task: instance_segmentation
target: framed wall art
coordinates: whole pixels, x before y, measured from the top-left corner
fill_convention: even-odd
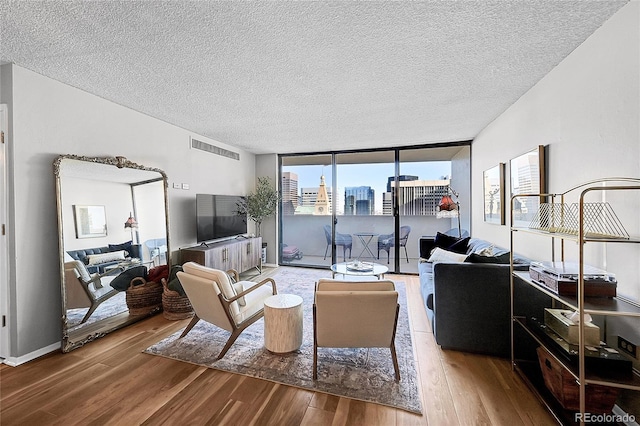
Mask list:
[[[510,186],[511,196],[522,194],[542,194],[546,192],[545,145],[539,145],[538,147],[519,156],[510,160]],[[527,196],[518,197],[513,200],[512,213],[513,221],[512,226],[528,226],[531,221],[536,215],[541,201],[545,197]]]
[[[504,186],[505,162],[500,164],[483,172],[484,213],[484,221],[488,223],[492,223],[501,225],[505,225],[505,193]]]
[[[107,230],[105,206],[87,205],[74,205],[74,217],[76,232],[76,238],[88,238],[103,237],[107,236]]]

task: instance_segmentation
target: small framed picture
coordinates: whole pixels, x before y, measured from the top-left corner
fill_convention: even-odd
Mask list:
[[[512,214],[513,222],[510,226],[528,226],[536,215],[541,201],[544,197],[533,196],[537,194],[542,194],[546,192],[545,145],[539,145],[538,147],[519,156],[510,160],[510,165],[511,197],[521,194],[524,196],[512,199]]]
[[[76,232],[76,238],[90,238],[103,237],[107,236],[107,230],[105,206],[78,205],[74,205],[74,216]]]

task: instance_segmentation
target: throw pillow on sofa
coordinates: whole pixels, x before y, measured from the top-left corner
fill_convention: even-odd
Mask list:
[[[435,246],[445,250],[463,254],[467,252],[470,237],[462,238],[450,236],[439,232],[436,235],[434,242]]]
[[[439,247],[436,247],[429,258],[428,262],[436,263],[441,262],[464,262],[467,257],[466,254],[457,253],[450,251],[445,250]]]
[[[87,257],[88,261],[88,265],[95,265],[122,260],[125,260],[127,253],[124,249],[120,251],[103,253],[99,254],[88,255]]]
[[[128,254],[130,254],[132,250],[132,241],[128,241],[120,244],[110,244],[108,245],[110,253],[111,252],[119,251],[123,250],[127,251]]]

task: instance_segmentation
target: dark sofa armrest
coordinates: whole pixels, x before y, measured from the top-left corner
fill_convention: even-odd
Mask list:
[[[438,345],[447,348],[508,357],[510,352],[510,265],[490,264],[452,263],[439,263],[434,266],[434,312],[436,328],[434,332]]]
[[[434,265],[434,333],[437,343],[444,348],[508,357],[510,353],[510,332],[511,316],[510,293],[510,265],[498,264],[438,263]],[[514,279],[516,294],[514,301],[516,312],[520,315],[542,317],[545,307],[551,306],[551,298],[519,279]]]
[[[431,252],[435,247],[435,237],[424,236],[419,239],[419,253],[421,258],[426,259],[430,257]]]

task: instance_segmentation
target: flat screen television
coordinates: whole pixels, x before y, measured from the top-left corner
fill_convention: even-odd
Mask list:
[[[203,242],[241,235],[247,233],[247,219],[246,215],[238,215],[237,210],[237,203],[243,198],[239,196],[202,194],[196,194],[196,208],[197,242]]]

